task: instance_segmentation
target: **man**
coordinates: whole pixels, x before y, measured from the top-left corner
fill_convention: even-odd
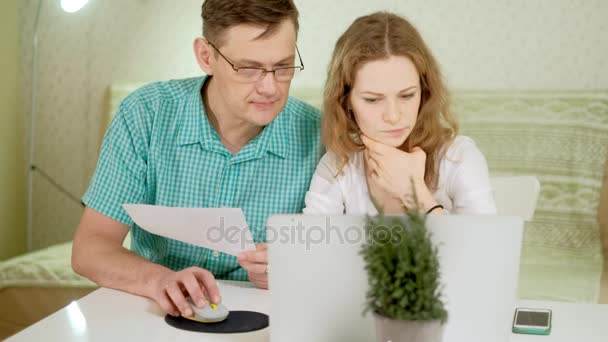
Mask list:
[[[249,280],[261,288],[267,288],[266,220],[271,214],[301,212],[305,193],[319,158],[319,112],[300,101],[288,98],[290,83],[295,73],[304,67],[296,43],[298,27],[298,12],[292,0],[206,0],[202,7],[204,38],[195,39],[194,50],[199,66],[209,76],[151,84],[129,95],[122,103],[105,137],[95,175],[83,201],[87,205],[74,239],[72,261],[74,270],[101,285],[147,297],[156,301],[164,311],[173,315],[194,315],[185,297],[190,296],[196,306],[202,307],[209,301],[217,303],[221,300],[215,279]],[[238,258],[151,234],[134,224],[121,206],[125,203],[142,203],[178,207],[242,207],[258,251],[243,253]],[[132,252],[121,246],[129,230],[132,237]]]

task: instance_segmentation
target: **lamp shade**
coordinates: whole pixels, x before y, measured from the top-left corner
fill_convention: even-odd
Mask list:
[[[61,0],[61,7],[65,12],[72,13],[79,11],[82,8],[88,3],[88,0]]]

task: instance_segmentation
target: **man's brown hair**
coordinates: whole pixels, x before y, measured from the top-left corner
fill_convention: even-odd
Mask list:
[[[293,0],[205,0],[202,6],[203,34],[204,37],[218,47],[223,44],[223,36],[226,30],[236,25],[243,24],[248,24],[265,27],[266,29],[257,39],[267,37],[273,34],[283,20],[290,19],[293,23],[297,34],[299,27],[298,18],[299,14]]]

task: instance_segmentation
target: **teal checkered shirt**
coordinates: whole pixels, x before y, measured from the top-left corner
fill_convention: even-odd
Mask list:
[[[304,197],[320,156],[320,114],[316,108],[290,97],[283,111],[255,138],[234,156],[227,150],[205,114],[200,92],[206,77],[151,83],[129,95],[121,104],[104,138],[95,174],[82,200],[87,206],[130,227],[132,238],[131,249],[147,259],[175,270],[197,265],[210,271],[219,279],[248,280],[247,274],[233,256],[151,234],[136,225],[121,206],[126,203],[140,203],[174,207],[239,207],[243,211],[255,243],[266,241],[266,220],[271,214],[301,212],[304,205]]]

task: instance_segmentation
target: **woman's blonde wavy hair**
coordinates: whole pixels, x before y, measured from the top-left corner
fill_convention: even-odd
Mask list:
[[[352,113],[349,109],[349,97],[357,72],[364,63],[388,58],[390,56],[403,56],[409,58],[414,64],[420,76],[421,99],[417,121],[412,131],[400,149],[407,152],[418,145],[427,155],[425,170],[425,184],[432,190],[437,188],[439,162],[448,146],[457,134],[458,126],[455,118],[449,109],[448,95],[438,64],[416,29],[404,18],[388,12],[378,12],[356,19],[338,40],[328,70],[328,76],[324,92],[324,110],[322,122],[322,140],[328,150],[336,154],[338,158],[338,174],[341,174],[352,153],[363,150],[363,146],[358,138],[360,131]]]

